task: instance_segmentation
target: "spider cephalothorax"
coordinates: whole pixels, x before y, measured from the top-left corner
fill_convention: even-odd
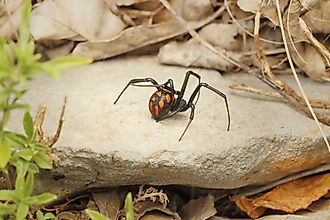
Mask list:
[[[195,104],[196,104],[199,98],[200,89],[204,87],[214,92],[223,98],[225,102],[227,113],[228,122],[227,127],[227,131],[229,131],[230,125],[230,116],[228,104],[226,96],[220,91],[212,87],[205,83],[201,82],[201,77],[196,73],[192,71],[188,71],[185,77],[180,91],[174,90],[174,84],[172,79],[167,80],[164,84],[158,84],[154,79],[150,78],[134,79],[130,80],[114,102],[115,105],[119,99],[126,89],[131,85],[139,87],[155,87],[157,90],[150,98],[148,105],[149,110],[153,119],[160,121],[170,117],[180,112],[183,112],[190,108],[191,109],[190,118],[186,127],[179,139],[179,141],[181,140],[188,128],[194,117]],[[187,87],[188,80],[191,75],[196,77],[199,83],[193,92],[188,101],[188,102],[183,99],[184,94]],[[149,82],[153,85],[138,84],[138,83]]]

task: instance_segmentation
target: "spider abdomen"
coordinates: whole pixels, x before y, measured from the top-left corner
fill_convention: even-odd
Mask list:
[[[158,90],[151,96],[149,101],[149,105],[148,107],[151,114],[152,118],[156,120],[160,119],[168,114],[171,109],[171,107],[174,102],[174,95],[166,91],[160,90]]]

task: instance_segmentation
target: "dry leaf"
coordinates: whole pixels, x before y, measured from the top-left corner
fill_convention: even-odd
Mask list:
[[[250,217],[256,219],[254,218],[258,218],[263,215],[266,210],[266,208],[262,207],[257,207],[253,206],[252,201],[254,200],[246,198],[245,196],[240,196],[242,197],[234,198],[234,201],[236,205],[237,206]]]
[[[120,209],[121,205],[122,202],[118,193],[115,189],[114,191],[107,192],[93,193],[93,198],[96,204],[99,209],[100,213],[104,214],[105,215],[111,219],[117,219],[117,217],[119,214]]]
[[[72,53],[76,56],[86,56],[98,60],[111,57],[143,47],[152,44],[160,42],[188,32],[181,24],[176,21],[171,20],[167,22],[153,25],[142,25],[125,29],[121,34],[116,37],[108,42],[102,43],[93,43],[89,42],[83,43],[78,44]],[[197,22],[187,22],[191,27],[196,29],[201,27],[215,19],[222,11],[218,11],[209,17],[201,21]]]
[[[141,218],[139,219],[142,220],[175,220],[177,219],[171,216],[167,215],[166,215],[159,213],[149,213],[145,215]]]
[[[306,23],[313,33],[320,33],[329,34],[330,32],[330,27],[329,23],[330,19],[330,1],[312,1],[314,4],[306,6],[307,5],[303,5],[304,8],[308,8],[307,12],[302,16],[303,19]],[[300,1],[302,3],[307,1]]]
[[[323,196],[323,195],[327,194],[330,188],[330,173],[326,173],[328,174],[319,175],[300,179],[278,186],[271,191],[267,193],[262,196],[257,198],[252,202],[253,206],[258,207],[260,206],[272,209],[284,211],[289,213],[293,213],[297,211],[297,210],[306,209],[312,202],[317,200]]]
[[[310,44],[306,43],[297,43],[294,50],[292,47],[293,46],[289,46],[291,52],[292,58],[296,65],[302,70],[310,77],[315,80],[320,81],[326,81],[330,80],[330,72],[326,66],[324,58],[315,47]]]
[[[17,31],[20,23],[21,17],[22,8],[23,4],[23,0],[12,0],[8,1],[0,1],[0,35],[1,35],[8,38],[14,35]]]
[[[213,10],[213,8],[210,1],[208,0],[184,0],[183,6],[181,7],[183,11],[183,15],[182,13],[184,19],[190,21],[195,21],[200,20],[212,14]]]
[[[73,48],[74,47],[74,43],[73,41],[69,41],[69,42],[60,46],[58,46],[53,49],[49,49],[45,51],[45,53],[49,59],[53,59],[53,58],[65,56],[69,54]]]
[[[166,215],[171,217],[171,219],[175,219],[180,220],[182,219],[176,218],[177,214],[172,211],[168,208],[164,207],[164,205],[158,202],[152,202],[151,200],[147,200],[145,201],[139,202],[134,205],[135,209],[135,218],[138,220],[143,218],[146,214],[152,211],[157,211],[160,213],[166,214]]]
[[[187,220],[205,220],[215,215],[217,212],[214,206],[214,197],[210,195],[208,195],[208,196],[197,199],[192,200],[183,206],[179,213],[182,219]]]
[[[171,42],[167,44],[161,48],[158,55],[160,63],[174,65],[178,65],[186,67],[200,67],[220,70],[224,71],[232,69],[236,67],[234,65],[202,45],[195,39],[192,39],[187,42],[181,43],[183,42]],[[241,54],[229,51],[228,54],[235,59],[239,60]]]
[[[79,35],[90,41],[95,41],[108,40],[110,39],[119,33],[125,28],[125,24],[107,8],[105,3],[101,0],[90,1],[88,0],[72,0],[68,1],[64,0],[46,0],[33,10],[31,16],[31,33],[35,39],[65,39]]]
[[[208,41],[213,45],[227,50],[233,50],[231,51],[243,49],[242,48],[242,39],[238,38],[239,34],[239,30],[237,26],[234,24],[210,23],[212,24],[207,25],[204,27],[198,32],[201,37]]]

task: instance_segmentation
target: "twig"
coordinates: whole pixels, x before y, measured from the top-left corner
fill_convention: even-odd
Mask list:
[[[60,132],[61,133],[64,121],[64,115],[67,102],[67,97],[65,97],[64,100],[64,104],[63,104],[61,113],[60,118],[59,120],[57,129],[55,134],[51,139],[50,144],[49,142],[49,147],[52,147],[58,140],[60,136]]]
[[[247,92],[265,96],[270,97],[276,98],[282,100],[280,101],[288,102],[288,100],[283,97],[280,93],[276,92],[272,92],[266,91],[256,88],[248,86],[244,84],[232,84],[228,87],[234,90],[244,91]],[[330,109],[330,103],[318,100],[313,100],[309,99],[310,103],[313,108],[324,109]]]
[[[247,92],[256,94],[265,96],[270,97],[281,99],[281,101],[287,101],[279,93],[275,92],[270,92],[255,88],[248,86],[247,86],[244,84],[232,84],[228,87],[234,90],[244,91]]]

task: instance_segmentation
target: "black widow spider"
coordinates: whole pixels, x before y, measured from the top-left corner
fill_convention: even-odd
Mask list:
[[[157,81],[151,78],[131,79],[121,92],[117,98],[114,102],[115,105],[124,92],[130,85],[140,87],[153,87],[158,88],[156,92],[151,95],[149,102],[149,110],[153,119],[155,119],[157,122],[171,117],[179,112],[183,112],[190,108],[191,109],[190,118],[188,123],[185,129],[179,139],[179,141],[182,139],[188,128],[194,118],[194,114],[195,106],[199,98],[200,89],[204,87],[214,92],[219,95],[224,99],[226,107],[227,113],[228,122],[227,127],[227,131],[229,131],[230,125],[230,116],[228,104],[227,99],[225,94],[220,91],[201,81],[201,77],[196,73],[192,71],[188,71],[186,74],[180,91],[175,90],[173,80],[169,78],[164,84],[158,84]],[[198,84],[187,103],[183,98],[187,85],[189,78],[191,75],[196,77],[198,80]],[[136,83],[142,83],[144,82],[149,82],[153,85],[140,85]],[[197,95],[195,103],[193,102]]]

